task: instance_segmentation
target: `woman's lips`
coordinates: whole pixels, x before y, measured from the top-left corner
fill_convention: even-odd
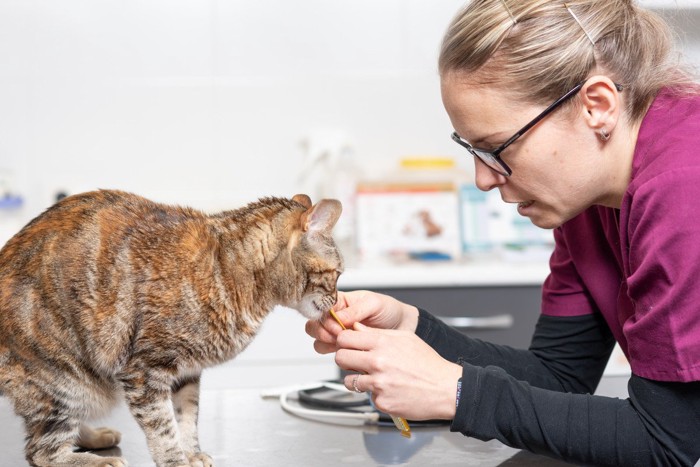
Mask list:
[[[518,209],[517,207],[518,213],[522,216],[527,216],[528,208],[534,204],[534,201],[530,200],[532,201],[523,201],[518,203]]]

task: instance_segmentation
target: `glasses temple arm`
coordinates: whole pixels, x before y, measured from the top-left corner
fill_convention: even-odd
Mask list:
[[[530,122],[522,128],[504,143],[497,152],[494,152],[495,156],[499,154],[511,144],[526,132],[538,123],[551,112],[562,103],[575,95],[582,87],[584,83],[580,83],[554,102],[549,106]]]

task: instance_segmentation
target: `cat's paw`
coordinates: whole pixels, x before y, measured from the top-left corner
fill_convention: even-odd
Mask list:
[[[104,458],[93,465],[96,467],[128,467],[127,463],[124,459],[120,458]]]
[[[94,450],[110,448],[118,445],[121,440],[121,433],[112,429],[103,427],[95,429],[84,425],[80,428],[80,433],[76,442],[77,446],[84,449]]]
[[[46,456],[40,453],[32,458],[30,463],[39,467],[74,466],[95,467],[128,467],[127,461],[120,457],[103,457],[92,453],[82,452],[72,452],[66,445],[65,449],[59,451],[50,456]]]
[[[188,455],[189,467],[213,467],[214,465],[213,460],[210,456],[203,452],[199,452],[199,453]]]

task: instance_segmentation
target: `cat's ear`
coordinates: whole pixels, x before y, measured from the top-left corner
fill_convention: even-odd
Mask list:
[[[297,194],[293,196],[292,200],[297,202],[304,206],[307,210],[308,209],[312,207],[312,203],[310,197],[304,194]]]
[[[302,230],[309,233],[322,232],[330,232],[333,227],[339,218],[342,211],[342,205],[338,200],[332,199],[323,199],[301,215]]]

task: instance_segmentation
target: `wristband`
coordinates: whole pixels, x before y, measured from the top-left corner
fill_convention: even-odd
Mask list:
[[[462,386],[462,379],[460,378],[457,383],[456,398],[456,405],[454,406],[458,407],[460,399]]]

